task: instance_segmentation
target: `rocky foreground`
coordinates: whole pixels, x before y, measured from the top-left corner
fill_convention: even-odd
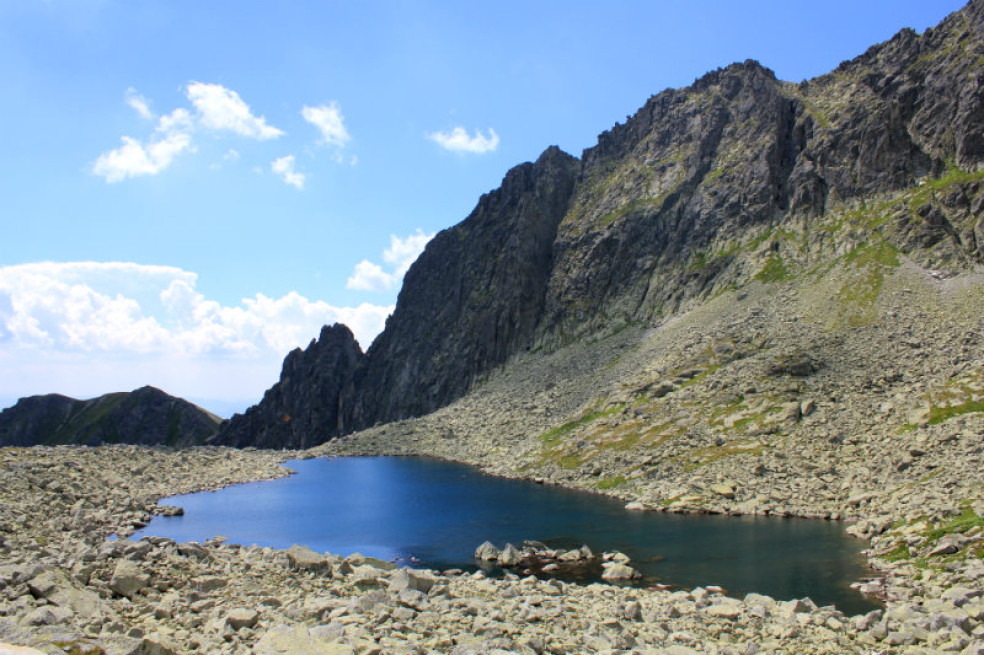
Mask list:
[[[131,447],[6,449],[0,452],[0,525],[3,542],[0,564],[0,641],[48,653],[165,654],[176,653],[339,654],[398,653],[667,653],[858,653],[876,642],[879,628],[896,634],[910,618],[881,613],[849,618],[832,608],[819,608],[809,600],[779,601],[753,593],[740,600],[701,589],[671,592],[595,584],[583,586],[514,575],[495,581],[480,573],[416,571],[368,558],[322,555],[299,545],[286,551],[226,544],[220,536],[204,544],[180,544],[161,538],[104,540],[106,534],[142,526],[153,514],[174,511],[155,503],[160,495],[286,474],[277,464],[292,453],[214,449],[171,451]],[[967,613],[984,612],[978,593],[968,590],[962,595],[950,594],[962,618],[941,611],[925,616],[932,623],[935,644],[970,640],[963,629],[977,621]]]

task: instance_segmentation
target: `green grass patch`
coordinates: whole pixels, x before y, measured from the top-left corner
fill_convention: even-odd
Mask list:
[[[886,272],[899,266],[898,250],[887,241],[883,240],[874,245],[862,244],[844,256],[844,262],[847,268],[846,272],[851,278],[843,283],[836,296],[839,303],[846,308],[853,308],[855,312],[846,314],[846,324],[856,327],[869,324],[876,318],[872,310],[883,289]]]
[[[690,472],[724,458],[745,454],[756,456],[760,455],[765,451],[766,447],[756,442],[735,442],[720,446],[712,446],[693,450],[675,459],[683,460],[683,470]]]
[[[898,249],[888,242],[884,240],[874,245],[862,244],[845,255],[844,259],[845,263],[854,265],[857,267],[863,267],[875,264],[890,268],[895,268],[899,266]]]
[[[578,428],[602,417],[621,411],[621,407],[611,408],[612,409],[587,414],[577,419],[567,422],[540,435],[538,439],[548,448],[555,446],[560,440],[560,438]]]
[[[723,175],[724,171],[724,167],[718,167],[709,173],[705,176],[703,181],[705,184],[712,183],[718,179]]]
[[[688,267],[688,271],[693,272],[703,270],[707,265],[708,260],[706,252],[700,251],[693,254],[691,261]]]
[[[937,528],[929,530],[924,535],[928,541],[936,541],[949,534],[963,534],[974,528],[979,527],[984,528],[984,518],[978,516],[970,506],[965,506],[961,514]]]
[[[775,283],[785,281],[791,277],[790,273],[783,261],[780,257],[773,255],[768,259],[763,267],[754,277],[757,280],[767,283]]]
[[[600,490],[607,490],[619,487],[626,483],[626,478],[621,475],[606,478],[597,483],[596,487]]]
[[[608,409],[592,412],[545,432],[538,437],[542,445],[543,450],[538,463],[541,464],[552,461],[562,468],[569,469],[574,469],[580,466],[584,460],[582,455],[568,452],[564,453],[558,452],[563,446],[563,437],[580,427],[584,426],[600,418],[616,414],[624,410],[625,404],[618,404]]]
[[[969,401],[964,403],[955,405],[951,405],[943,407],[933,406],[930,411],[928,423],[932,425],[938,424],[955,417],[971,413],[984,412],[984,401]]]
[[[908,546],[900,541],[894,549],[885,554],[880,556],[883,559],[890,562],[895,562],[905,560],[911,558],[911,553]]]
[[[950,187],[981,181],[984,177],[984,170],[975,172],[966,172],[951,162],[948,166],[948,172],[938,179],[927,180],[916,189],[911,198],[912,205],[917,208],[924,206],[935,199],[936,194],[946,192]]]
[[[705,370],[689,379],[684,381],[679,385],[678,390],[694,385],[702,381],[722,366],[718,364],[715,364],[710,366]]]
[[[569,454],[563,455],[555,459],[557,465],[564,469],[571,470],[580,467],[584,460],[581,455],[575,454]]]

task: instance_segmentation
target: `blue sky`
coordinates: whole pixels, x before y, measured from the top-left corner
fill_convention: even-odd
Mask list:
[[[922,31],[964,4],[950,0],[879,0],[822,2],[576,2],[196,2],[181,0],[6,0],[0,4],[0,126],[0,408],[25,395],[56,392],[82,398],[152,384],[225,415],[255,402],[276,379],[286,351],[307,344],[325,322],[347,322],[366,348],[392,309],[403,273],[431,235],[464,219],[482,194],[497,187],[506,171],[555,144],[576,155],[662,89],[687,85],[709,70],[752,57],[793,82],[822,74],[907,26]]]

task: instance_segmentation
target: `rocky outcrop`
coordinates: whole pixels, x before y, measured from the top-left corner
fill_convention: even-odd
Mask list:
[[[156,388],[148,386],[129,392],[108,394],[91,400],[78,400],[56,394],[22,398],[15,405],[0,412],[0,446],[20,446],[65,444],[96,445],[104,443],[122,443],[146,445],[186,446],[200,444],[216,433],[220,422],[219,418],[185,400],[173,397]]]
[[[255,446],[269,448],[303,448],[323,442],[332,436],[348,432],[355,428],[347,418],[351,411],[343,405],[343,398],[351,394],[356,369],[364,357],[359,345],[347,326],[337,324],[323,328],[317,340],[313,340],[305,350],[295,349],[288,354],[283,364],[280,380],[265,393],[261,402],[223,424],[220,436],[214,441],[233,446]]]
[[[580,339],[595,338],[633,324],[652,325],[725,291],[757,282],[779,282],[798,273],[861,255],[892,263],[901,254],[918,264],[950,275],[984,262],[984,77],[978,61],[984,53],[984,2],[974,2],[922,35],[907,29],[827,75],[798,84],[783,82],[758,62],[748,61],[709,73],[689,87],[657,94],[627,121],[606,132],[578,160],[554,148],[507,173],[501,188],[483,196],[469,218],[438,235],[408,272],[395,311],[384,331],[354,367],[321,368],[322,347],[294,355],[290,373],[245,417],[235,417],[219,436],[222,443],[299,446],[315,444],[360,428],[428,413],[467,393],[490,370],[529,350],[551,351]],[[295,370],[311,370],[307,380],[298,384]]]

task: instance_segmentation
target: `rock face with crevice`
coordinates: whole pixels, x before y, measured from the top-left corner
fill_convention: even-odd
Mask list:
[[[782,81],[760,64],[750,60],[708,73],[687,88],[667,90],[650,98],[630,119],[606,132],[578,159],[553,148],[508,172],[500,188],[485,195],[465,221],[438,234],[407,273],[395,312],[364,356],[349,342],[323,338],[304,351],[290,354],[283,377],[256,408],[224,425],[219,443],[294,447],[314,444],[372,425],[426,414],[462,396],[491,370],[530,350],[549,352],[579,339],[594,338],[634,324],[653,324],[711,298],[754,281],[776,282],[795,272],[823,267],[850,252],[873,248],[883,260],[902,255],[917,264],[943,273],[965,271],[984,261],[982,170],[984,155],[984,2],[974,2],[921,35],[908,29],[823,76],[797,84]]]

